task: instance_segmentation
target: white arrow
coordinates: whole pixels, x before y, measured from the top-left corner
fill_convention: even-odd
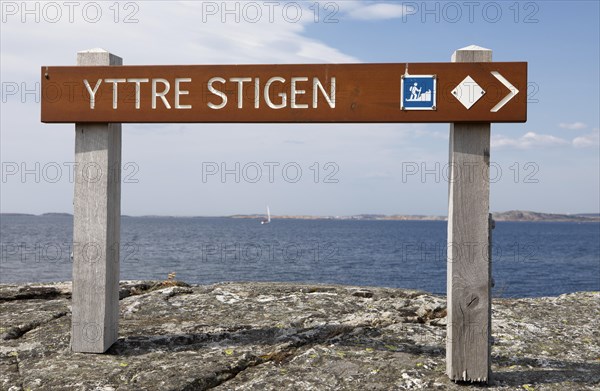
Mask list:
[[[497,112],[519,92],[512,84],[497,71],[491,71],[491,74],[496,78],[506,87],[510,90],[509,94],[508,94],[489,111],[493,112]]]

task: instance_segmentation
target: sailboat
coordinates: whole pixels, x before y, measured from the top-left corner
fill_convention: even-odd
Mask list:
[[[262,220],[261,223],[262,224],[269,224],[271,222],[271,218],[269,206],[267,206],[267,218]]]

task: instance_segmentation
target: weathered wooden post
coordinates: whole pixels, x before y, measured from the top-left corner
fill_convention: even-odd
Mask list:
[[[77,54],[79,67],[42,66],[41,83],[43,92],[54,91],[60,86],[75,88],[76,94],[42,94],[41,121],[47,123],[76,123],[76,174],[74,209],[74,241],[72,350],[83,352],[105,352],[118,337],[118,291],[119,269],[121,123],[415,123],[450,122],[450,164],[448,242],[448,285],[447,374],[455,380],[488,382],[490,372],[490,258],[488,238],[490,122],[526,122],[527,108],[524,94],[514,97],[527,88],[527,62],[491,63],[491,50],[472,46],[455,51],[452,63],[343,64],[233,65],[190,65],[122,67],[121,59],[103,50],[91,50]],[[128,87],[137,95],[134,103],[118,90]],[[254,94],[244,94],[244,83],[254,89]]]
[[[74,222],[72,320],[71,349],[76,352],[104,353],[118,338],[119,292],[120,202],[121,178],[121,123],[76,123],[75,150]],[[77,66],[95,66],[122,65],[122,59],[102,49],[94,49],[77,53]]]
[[[450,169],[449,182],[447,295],[447,312],[448,316],[446,353],[447,375],[454,381],[489,382],[490,376],[491,295],[489,252],[489,172],[490,146],[490,123],[450,123],[449,165]],[[453,52],[452,62],[492,62],[492,50],[470,46]],[[470,82],[463,86],[461,93],[471,95],[469,99],[478,100],[473,94],[484,94]]]

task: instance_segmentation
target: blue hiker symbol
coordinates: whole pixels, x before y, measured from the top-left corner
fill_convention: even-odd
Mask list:
[[[436,84],[436,75],[410,75],[406,74],[401,77],[401,110],[435,110]]]

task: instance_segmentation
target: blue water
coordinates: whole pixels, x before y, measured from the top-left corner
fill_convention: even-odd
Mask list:
[[[432,221],[350,221],[328,220],[276,220],[270,225],[259,225],[258,220],[215,218],[122,217],[121,279],[165,279],[168,273],[175,272],[178,280],[204,284],[225,281],[288,281],[410,288],[446,294],[446,222]],[[493,233],[493,275],[495,282],[493,292],[495,297],[530,297],[552,295],[578,291],[600,290],[600,223],[498,222]],[[0,218],[1,257],[0,262],[0,283],[71,280],[72,216],[5,216]]]

